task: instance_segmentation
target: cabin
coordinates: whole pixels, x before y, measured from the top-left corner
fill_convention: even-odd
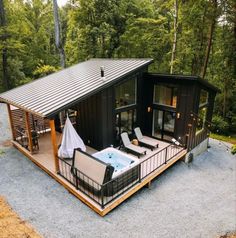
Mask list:
[[[12,133],[12,142],[14,146],[81,200],[102,216],[106,214],[144,186],[150,185],[151,181],[173,164],[180,159],[189,158],[207,148],[215,97],[218,90],[215,86],[197,76],[169,75],[148,72],[149,65],[153,63],[153,59],[91,59],[86,61],[0,94],[0,102],[7,105]],[[127,155],[133,165],[115,177],[109,176],[110,166],[94,160],[93,155],[110,147],[117,148],[122,150],[121,133],[127,132],[131,141],[136,139],[134,132],[135,127],[140,127],[143,134],[158,141],[159,147],[155,150],[148,150],[144,157],[137,160],[134,155]],[[84,142],[87,148],[87,153],[75,150],[73,161],[58,157],[58,151],[67,114],[77,132]],[[106,171],[106,176],[97,179],[96,171]],[[86,164],[85,169],[79,168],[80,164]]]

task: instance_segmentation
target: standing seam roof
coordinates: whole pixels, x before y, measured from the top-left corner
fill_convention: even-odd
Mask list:
[[[44,117],[49,117],[56,113],[60,109],[77,102],[81,99],[108,86],[123,77],[153,62],[153,59],[91,59],[68,68],[39,79],[1,94],[0,95],[0,101],[8,103],[41,116]],[[105,66],[105,74],[106,80],[102,81],[100,74],[100,67]]]

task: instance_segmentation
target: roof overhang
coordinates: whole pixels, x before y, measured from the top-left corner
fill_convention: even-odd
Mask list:
[[[182,75],[164,74],[150,73],[146,73],[143,75],[147,78],[154,78],[166,81],[167,82],[175,81],[177,83],[196,83],[196,82],[208,89],[215,92],[215,93],[219,93],[221,92],[220,89],[206,80],[199,77],[200,76]]]
[[[130,76],[135,73],[143,70],[154,61],[151,59],[92,59],[78,64],[62,70],[24,85],[11,90],[4,93],[0,94],[0,102],[7,103],[29,112],[45,118],[51,118],[59,112],[72,106],[98,92],[115,84],[125,78]],[[105,74],[106,80],[102,80],[100,69],[102,65],[105,69]]]

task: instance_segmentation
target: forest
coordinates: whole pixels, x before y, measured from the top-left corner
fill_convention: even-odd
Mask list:
[[[152,71],[162,73],[192,75],[197,75],[217,86],[221,91],[217,96],[215,105],[212,130],[217,133],[235,137],[236,130],[236,0],[97,0],[68,0],[67,4],[58,7],[59,0],[0,0],[0,93],[8,90],[82,61],[92,58],[127,58],[131,57],[142,58],[154,58],[154,64],[150,67]]]

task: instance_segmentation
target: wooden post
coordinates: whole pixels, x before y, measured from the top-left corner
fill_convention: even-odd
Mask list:
[[[32,155],[33,151],[33,147],[32,136],[30,123],[29,114],[26,110],[25,112],[25,118],[26,128],[26,132],[28,137],[29,149]]]
[[[54,119],[50,119],[49,124],[50,124],[51,132],[51,138],[53,149],[54,160],[55,168],[55,172],[58,173],[59,171],[59,167],[58,152],[56,138],[56,133]]]
[[[146,185],[147,188],[150,189],[151,189],[151,179]]]
[[[10,125],[12,134],[12,139],[15,140],[16,139],[14,125],[12,114],[10,107],[10,106],[8,103],[7,106],[9,118]]]

